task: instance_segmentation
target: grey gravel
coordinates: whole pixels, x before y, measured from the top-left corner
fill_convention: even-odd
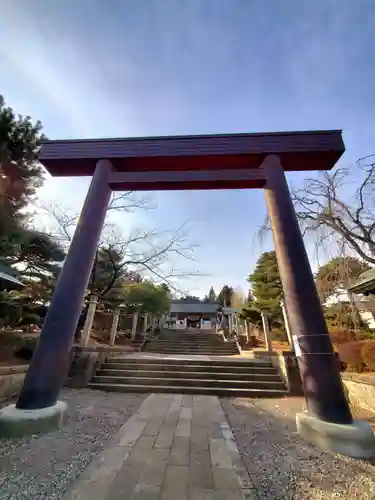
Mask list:
[[[221,402],[252,482],[257,491],[260,500],[270,499],[275,500],[328,500],[332,499],[349,500],[375,500],[375,462],[367,462],[355,460],[339,455],[334,456],[323,452],[300,438],[296,433],[295,414],[304,410],[304,401],[300,398],[284,398],[280,399],[222,399]]]
[[[114,436],[119,429],[139,407],[146,396],[145,394],[130,394],[108,393],[84,389],[78,390],[64,389],[59,397],[68,403],[67,422],[63,429],[46,435],[29,437],[20,439],[0,439],[0,500],[55,500],[60,499],[71,483]]]

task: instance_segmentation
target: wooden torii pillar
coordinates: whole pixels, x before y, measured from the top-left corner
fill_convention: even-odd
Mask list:
[[[325,421],[347,424],[352,422],[352,416],[344,394],[336,359],[326,325],[315,283],[289,191],[284,171],[278,156],[270,155],[265,160],[262,165],[265,170],[266,176],[265,196],[272,229],[278,266],[284,292],[284,299],[292,332],[296,332],[300,349],[302,354],[298,359],[305,392],[308,411]]]
[[[113,171],[112,164],[107,160],[98,160],[75,232],[73,237],[50,304],[40,336],[39,342],[28,371],[16,405],[18,409],[28,410],[41,409],[55,405],[69,368],[72,339],[81,312],[82,302],[88,283],[112,191],[109,184],[110,176]]]

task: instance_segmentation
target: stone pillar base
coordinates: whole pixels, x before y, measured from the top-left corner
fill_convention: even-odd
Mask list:
[[[55,405],[41,409],[29,410],[17,409],[15,404],[7,406],[0,410],[0,437],[17,437],[34,434],[43,433],[47,433],[62,427],[65,412],[67,408],[67,404],[62,401],[57,401]]]
[[[375,436],[371,427],[366,421],[356,420],[351,424],[338,424],[321,420],[307,413],[298,413],[296,417],[297,428],[300,435],[317,446],[325,451],[333,453],[340,453],[347,456],[358,459],[368,459],[375,456]]]

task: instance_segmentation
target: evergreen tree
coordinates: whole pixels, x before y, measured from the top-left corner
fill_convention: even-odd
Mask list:
[[[248,277],[252,287],[253,300],[248,304],[260,312],[265,312],[269,317],[271,325],[283,324],[282,309],[281,311],[280,303],[283,293],[275,252],[264,252],[258,259],[254,272]]]
[[[219,294],[217,298],[217,303],[222,306],[225,307],[231,307],[232,301],[233,292],[233,288],[227,285],[224,285]]]
[[[35,194],[36,188],[42,184],[42,171],[38,161],[38,154],[43,136],[41,132],[42,127],[40,122],[32,123],[30,117],[17,116],[12,108],[6,106],[4,99],[0,94],[0,234],[1,256],[5,255],[5,248],[8,248],[4,239],[11,240],[9,244],[11,249],[11,242],[23,225],[27,217],[23,209],[29,204]]]
[[[320,266],[315,276],[317,287],[320,297],[323,302],[329,297],[333,295],[340,295],[348,292],[349,287],[357,280],[362,273],[370,269],[369,264],[354,257],[337,257],[332,259],[322,266]]]
[[[164,289],[167,294],[170,294],[171,293],[171,289],[169,285],[165,282],[160,284],[160,287]]]
[[[217,303],[217,299],[215,291],[213,287],[211,286],[208,293],[205,297],[203,301],[204,303],[215,304]]]
[[[208,295],[209,303],[213,304],[217,303],[217,299],[215,291],[213,287],[211,285],[210,291],[209,289]]]

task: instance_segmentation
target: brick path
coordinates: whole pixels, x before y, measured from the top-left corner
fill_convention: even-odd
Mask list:
[[[145,400],[140,408],[122,427],[114,439],[80,476],[62,500],[227,500],[256,500],[256,494],[250,482],[246,469],[243,464],[227,420],[217,397],[205,396],[151,394]]]

